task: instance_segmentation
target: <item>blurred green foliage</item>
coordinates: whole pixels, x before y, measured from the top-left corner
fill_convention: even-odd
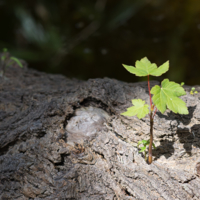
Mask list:
[[[0,0],[0,22],[1,26],[0,37],[0,49],[7,47],[13,56],[24,59],[29,63],[29,67],[52,73],[61,73],[69,77],[74,77],[84,79],[102,77],[109,77],[127,81],[139,81],[126,73],[121,64],[126,63],[130,65],[134,65],[134,61],[142,58],[146,56],[158,65],[170,59],[170,70],[161,80],[166,76],[171,80],[178,82],[184,81],[188,85],[200,84],[200,1],[196,0],[184,0],[180,1],[168,0],[97,0],[93,1],[85,0],[80,1],[68,0],[49,1],[45,0]]]
[[[0,77],[4,77],[6,80],[6,77],[4,76],[6,69],[7,68],[15,63],[20,67],[23,68],[23,65],[19,59],[15,57],[11,56],[7,49],[8,48],[4,48],[2,51],[1,55],[0,56]]]

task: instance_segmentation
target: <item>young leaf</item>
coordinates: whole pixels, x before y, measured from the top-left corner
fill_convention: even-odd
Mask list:
[[[146,146],[139,148],[142,149],[138,152],[144,152],[146,150]]]
[[[154,95],[152,99],[155,105],[161,113],[164,113],[167,108],[168,108],[174,112],[175,113],[184,114],[188,114],[188,110],[184,101],[177,97],[187,94],[186,93],[182,86],[174,82],[167,80],[169,79],[164,79],[161,84],[162,87],[158,86],[159,85],[154,86],[151,90],[151,94],[155,94]]]
[[[149,144],[149,140],[142,140],[142,144],[144,145],[148,145]]]
[[[154,143],[153,142],[152,144],[154,148],[155,150],[156,148]]]
[[[139,141],[137,146],[139,147],[140,144],[144,144],[143,143],[142,141]]]
[[[144,146],[148,145],[149,141],[150,140],[142,140],[138,142],[138,146],[141,144],[145,145]]]
[[[155,76],[159,76],[168,71],[169,67],[169,63],[168,61],[164,63],[164,64],[159,67],[154,63],[152,63],[145,57],[139,61],[136,61],[136,67],[130,66],[123,64],[124,67],[131,73],[136,75],[137,76],[145,76],[150,75]]]
[[[169,67],[169,61],[166,62],[158,68],[153,71],[150,75],[155,76],[160,76],[166,72],[168,71]]]
[[[14,61],[22,68],[23,68],[23,66],[21,62],[19,61],[20,60],[15,57],[10,57],[10,59]]]
[[[149,112],[149,108],[148,110],[149,105],[145,104],[145,101],[143,101],[140,99],[134,99],[136,100],[132,100],[132,103],[134,106],[128,108],[126,112],[122,113],[120,114],[122,115],[127,116],[131,116],[138,115],[136,116],[140,119],[146,116],[146,114],[150,113]]]

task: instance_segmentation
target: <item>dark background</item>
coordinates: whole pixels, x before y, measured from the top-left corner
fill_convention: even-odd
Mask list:
[[[189,85],[200,84],[200,0],[183,0],[179,1],[171,0],[65,0],[20,0],[0,0],[0,49],[7,48],[14,56],[24,59],[29,63],[29,67],[50,73],[61,73],[68,77],[73,77],[81,79],[98,78],[109,77],[129,82],[142,81],[146,79],[138,78],[126,71],[121,64],[134,65],[135,61],[147,56],[151,62],[154,62],[160,65],[168,60],[170,61],[170,70],[162,77],[157,79],[160,80],[167,76],[171,81],[184,82]]]

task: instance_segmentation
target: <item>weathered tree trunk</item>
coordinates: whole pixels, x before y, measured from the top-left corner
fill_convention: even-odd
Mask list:
[[[131,105],[131,99],[140,98],[148,102],[147,82],[137,83],[127,83],[108,78],[83,81],[68,79],[60,75],[51,75],[29,69],[12,66],[7,70],[4,78],[0,78],[0,199],[5,200],[12,199],[16,200],[41,199],[64,200],[68,199],[87,200],[124,200],[128,199],[149,200],[200,200],[200,194],[200,114],[199,94],[189,95],[190,87],[186,87],[187,95],[183,97],[189,108],[189,115],[179,115],[168,112],[164,114],[157,112],[154,123],[154,142],[157,148],[153,152],[153,161],[150,166],[145,162],[143,154],[138,152],[137,141],[144,139],[149,139],[149,126],[150,122],[148,116],[141,120],[134,117],[126,117],[119,115]],[[152,81],[151,86],[158,83]]]

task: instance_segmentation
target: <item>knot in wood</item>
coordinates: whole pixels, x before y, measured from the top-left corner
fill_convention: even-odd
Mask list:
[[[103,123],[108,119],[109,115],[103,110],[99,108],[92,107],[90,106],[91,107],[87,107],[81,108],[76,110],[75,115],[69,120],[67,125],[66,128],[68,134],[67,141],[69,143],[79,143],[82,141],[86,140],[90,140],[94,138],[98,132],[102,130],[104,128]]]

